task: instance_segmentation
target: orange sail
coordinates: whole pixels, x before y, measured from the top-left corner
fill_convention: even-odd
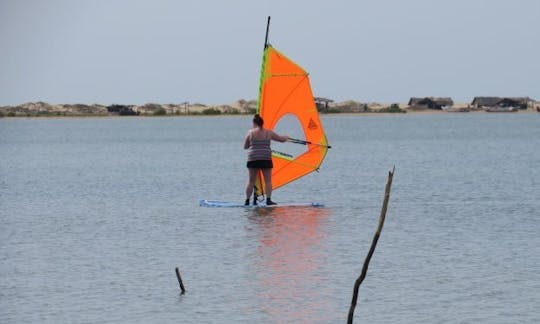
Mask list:
[[[285,154],[274,152],[272,158],[274,167],[272,171],[272,189],[278,188],[318,169],[323,161],[329,147],[314,99],[311,88],[308,74],[304,69],[268,44],[267,44],[264,51],[259,93],[259,101],[258,112],[263,119],[265,128],[273,129],[282,117],[289,114],[296,117],[302,128],[305,139],[292,141],[292,142],[305,144],[307,148],[305,152],[295,157]],[[256,186],[256,194],[261,196],[263,187],[262,180],[260,176]]]

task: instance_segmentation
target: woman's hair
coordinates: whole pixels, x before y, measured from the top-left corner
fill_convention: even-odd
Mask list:
[[[263,119],[261,118],[259,114],[255,114],[253,118],[253,123],[260,127],[262,127],[264,123]]]

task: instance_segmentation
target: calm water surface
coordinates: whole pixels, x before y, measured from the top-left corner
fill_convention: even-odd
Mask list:
[[[355,318],[362,323],[539,323],[540,315],[540,114],[470,114],[375,116],[327,116],[323,118],[332,147],[321,170],[273,193],[276,202],[307,201],[324,202],[328,208],[281,208],[270,211],[201,208],[197,199],[216,199],[242,202],[245,173],[242,139],[250,124],[250,117],[47,119],[0,119],[0,323],[345,323],[354,284],[360,271],[378,221],[388,169],[397,166],[385,227],[361,290]],[[179,267],[188,292],[181,297],[173,268]],[[299,150],[292,143],[279,150]],[[295,131],[283,125],[283,131],[293,135]]]

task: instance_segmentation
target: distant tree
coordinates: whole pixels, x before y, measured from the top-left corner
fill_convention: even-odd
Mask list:
[[[153,115],[156,116],[161,116],[166,115],[166,110],[163,108],[158,108],[158,109],[154,111]]]
[[[207,115],[218,115],[222,113],[219,109],[211,108],[207,108],[202,111],[202,114]]]
[[[391,104],[389,107],[383,108],[379,110],[379,112],[384,113],[405,113],[406,111],[400,108],[398,104]]]

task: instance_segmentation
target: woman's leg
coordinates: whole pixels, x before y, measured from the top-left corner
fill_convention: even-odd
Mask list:
[[[265,184],[266,196],[267,198],[271,198],[272,194],[272,181],[271,177],[272,169],[270,168],[264,168],[266,169],[262,169],[262,171],[264,178]]]
[[[258,169],[254,168],[248,168],[248,181],[246,185],[245,192],[246,196],[246,200],[249,200],[253,192],[253,190],[255,182]]]

